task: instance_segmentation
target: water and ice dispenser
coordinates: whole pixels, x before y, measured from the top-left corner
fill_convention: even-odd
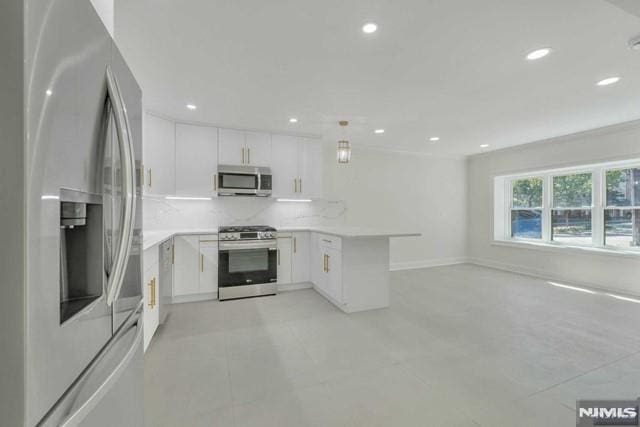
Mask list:
[[[104,238],[102,195],[63,189],[60,194],[60,323],[63,323],[82,311],[103,295],[105,279],[103,246]]]

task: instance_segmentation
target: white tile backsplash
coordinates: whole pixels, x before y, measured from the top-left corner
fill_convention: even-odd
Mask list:
[[[267,225],[276,226],[335,225],[344,224],[347,208],[345,201],[315,200],[309,203],[291,202],[278,202],[274,199],[266,198],[236,197],[227,197],[210,200],[168,200],[163,197],[153,196],[144,196],[143,203],[143,218],[145,230],[184,229],[202,229],[215,228],[221,225]]]

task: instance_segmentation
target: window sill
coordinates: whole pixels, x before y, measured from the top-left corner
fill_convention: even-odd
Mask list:
[[[602,248],[578,246],[574,246],[562,245],[544,242],[539,242],[519,240],[493,240],[492,245],[525,249],[529,249],[565,253],[579,253],[595,255],[601,255],[636,259],[640,259],[640,251],[608,248]]]

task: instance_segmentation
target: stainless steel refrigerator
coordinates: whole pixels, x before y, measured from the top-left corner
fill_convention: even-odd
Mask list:
[[[22,419],[19,425],[143,426],[143,387],[141,257],[142,224],[141,183],[142,130],[141,90],[114,42],[88,0],[24,0],[21,7],[13,0],[7,0],[1,12],[12,12],[18,22],[11,26],[22,47],[22,99],[16,101],[22,113],[23,141],[22,185],[23,215],[22,267],[23,301],[21,319],[16,315],[16,326],[23,329],[22,350],[23,384],[2,384],[2,397],[9,396],[21,405]],[[19,342],[16,334],[8,333],[13,324],[0,325],[4,334]],[[18,411],[13,409],[11,420],[19,419]]]

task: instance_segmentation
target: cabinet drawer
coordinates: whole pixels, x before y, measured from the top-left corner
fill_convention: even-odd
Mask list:
[[[218,240],[218,235],[216,234],[210,234],[206,235],[199,235],[199,241],[202,242],[217,242]]]
[[[339,250],[341,250],[341,242],[342,244],[341,238],[336,236],[323,234],[318,234],[317,239],[318,237],[318,242],[321,247],[329,248]]]

